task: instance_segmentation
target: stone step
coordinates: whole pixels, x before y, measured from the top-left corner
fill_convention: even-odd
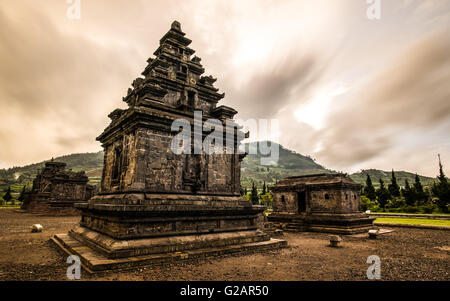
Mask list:
[[[109,259],[117,258],[141,256],[153,254],[165,253],[182,252],[193,249],[198,249],[218,247],[223,247],[229,245],[241,244],[265,241],[269,240],[270,236],[260,231],[243,231],[216,233],[212,233],[197,235],[183,235],[164,237],[143,238],[128,240],[115,239],[84,227],[76,227],[69,232],[69,236],[74,239],[100,253]]]
[[[282,248],[287,246],[287,241],[276,239],[272,239],[265,241],[232,245],[223,247],[198,249],[179,252],[156,254],[123,258],[110,259],[83,245],[78,241],[65,234],[58,234],[50,239],[65,252],[69,255],[75,255],[79,256],[84,269],[90,273],[93,273],[107,270],[130,269],[150,265],[159,265],[194,259],[225,255],[226,254],[234,254],[268,250]]]
[[[307,231],[307,226],[303,223],[288,223],[286,226],[285,230],[289,232]]]

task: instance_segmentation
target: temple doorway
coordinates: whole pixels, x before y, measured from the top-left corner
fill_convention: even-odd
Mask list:
[[[297,195],[298,205],[298,213],[301,213],[306,212],[306,193],[304,190],[303,192],[299,192]]]

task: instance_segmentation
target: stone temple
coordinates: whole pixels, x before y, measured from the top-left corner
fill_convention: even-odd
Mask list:
[[[74,203],[80,202],[84,202],[93,197],[94,187],[87,184],[89,180],[84,171],[79,172],[75,172],[66,169],[66,163],[56,162],[47,162],[42,170],[38,171],[37,177],[33,180],[33,186],[31,192],[25,192],[22,208],[30,212],[55,213],[78,213],[74,208]]]
[[[88,271],[122,268],[166,262],[176,260],[252,250],[263,250],[286,246],[286,241],[271,238],[258,229],[265,206],[254,206],[240,195],[240,165],[244,155],[236,151],[229,153],[190,153],[176,154],[170,147],[177,133],[171,126],[175,120],[184,119],[192,128],[204,126],[207,119],[217,119],[223,127],[232,128],[232,137],[221,134],[236,150],[243,137],[240,127],[230,121],[237,112],[233,108],[217,105],[224,96],[213,85],[216,79],[211,76],[203,76],[205,71],[201,64],[201,59],[193,55],[195,51],[189,47],[191,42],[182,31],[179,23],[175,21],[168,32],[161,38],[159,46],[140,77],[135,79],[124,100],[129,106],[124,110],[117,109],[110,114],[111,123],[97,139],[101,142],[105,153],[100,193],[85,203],[75,204],[81,211],[81,223],[67,234],[56,235],[52,240],[69,254],[78,255]],[[192,139],[187,149],[196,149],[196,139]],[[199,111],[203,114],[200,120],[194,118]],[[208,133],[204,131],[199,134],[204,138]]]
[[[366,214],[361,212],[360,203],[360,195],[361,185],[354,182],[349,176],[342,174],[320,174],[304,176],[289,177],[279,182],[271,189],[273,193],[273,213],[269,215],[268,220],[274,225],[289,229],[301,231],[312,231],[342,234],[353,234],[367,232],[373,225],[374,218],[370,218]]]

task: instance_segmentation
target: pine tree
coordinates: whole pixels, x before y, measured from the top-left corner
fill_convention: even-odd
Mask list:
[[[363,194],[372,202],[376,200],[376,192],[369,174],[367,174],[366,184],[363,190]]]
[[[440,155],[438,155],[439,161],[439,175],[437,177],[439,181],[439,182],[443,183],[448,184],[447,178],[444,173],[443,168],[443,166],[441,160]]]
[[[406,204],[409,206],[414,206],[415,202],[415,200],[413,192],[411,187],[407,179],[405,179],[405,186],[402,190],[402,195],[405,199]]]
[[[389,184],[388,189],[392,197],[399,197],[400,195],[400,188],[397,182],[394,171],[392,168],[391,184]]]
[[[244,187],[244,195],[247,195],[248,194],[247,187]]]
[[[415,179],[414,188],[416,191],[417,192],[423,192],[423,187],[421,183],[420,178],[416,172]]]
[[[24,200],[24,195],[26,191],[26,185],[24,185],[19,196],[17,200],[20,202],[23,202]]]
[[[426,203],[428,199],[428,196],[424,190],[420,180],[420,178],[416,172],[415,179],[415,181],[413,191],[414,198],[416,202],[417,207]]]
[[[266,185],[265,181],[264,181],[261,195],[265,195],[267,193],[266,189]]]
[[[380,178],[379,183],[380,181],[380,188],[376,191],[377,197],[378,202],[381,208],[385,211],[385,208],[388,202],[390,196],[389,192],[386,188],[384,184],[384,181]]]
[[[256,186],[255,185],[253,181],[252,185],[252,189],[250,197],[250,199],[253,205],[258,205],[259,203],[259,198]]]
[[[442,166],[440,155],[439,156],[439,175],[437,176],[438,182],[433,184],[432,188],[432,192],[434,196],[438,198],[437,202],[436,203],[438,207],[442,212],[447,213],[450,209],[450,184],[447,179],[444,173],[443,168],[443,164]]]
[[[5,202],[9,202],[12,198],[11,194],[11,190],[9,186],[4,196],[3,197],[3,198]]]

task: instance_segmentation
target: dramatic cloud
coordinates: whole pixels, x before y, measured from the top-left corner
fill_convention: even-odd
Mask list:
[[[405,149],[396,149],[397,157],[408,157],[421,149],[407,147],[420,139],[426,147],[430,143],[429,139],[423,139],[438,129],[441,134],[434,137],[434,142],[446,144],[450,130],[450,86],[446,83],[450,83],[450,35],[446,32],[440,32],[429,37],[412,46],[404,53],[392,60],[391,65],[352,95],[340,98],[337,103],[340,107],[330,113],[328,127],[320,133],[319,139],[323,142],[322,149],[317,154],[325,162],[334,162],[336,166],[343,168],[376,158],[392,158],[393,154],[389,152],[403,144]],[[396,166],[402,163],[400,159]],[[416,133],[409,137],[410,133]]]
[[[209,1],[82,0],[81,20],[69,20],[65,14],[69,4],[62,0],[2,0],[0,6],[0,167],[26,164],[69,153],[101,150],[95,139],[108,124],[107,114],[117,107],[126,106],[121,100],[130,84],[145,68],[147,59],[157,47],[160,38],[168,29],[173,20],[179,20],[208,73],[218,78],[217,87],[227,95],[222,104],[236,108],[240,119],[259,118],[278,119],[280,124],[280,142],[287,147],[316,158],[319,163],[336,170],[353,171],[361,168],[402,169],[432,176],[436,174],[436,155],[440,152],[448,169],[450,165],[450,92],[448,83],[450,79],[450,0],[383,0],[380,21],[371,21],[366,18],[367,1],[287,0]]]
[[[230,95],[231,99],[239,99],[246,104],[240,112],[241,116],[247,116],[253,118],[268,118],[274,115],[279,110],[292,101],[292,98],[296,91],[301,91],[306,94],[310,86],[315,83],[320,74],[317,68],[315,59],[311,57],[296,57],[292,55],[277,63],[276,66],[267,66],[252,77],[240,88],[232,91]],[[237,100],[235,105],[240,104]]]
[[[101,128],[107,125],[106,109],[112,109],[120,104],[120,97],[110,98],[115,92],[118,96],[125,91],[134,73],[128,66],[136,63],[133,57],[136,53],[132,49],[116,48],[107,48],[85,37],[65,35],[41,13],[29,11],[26,17],[16,18],[0,10],[0,97],[2,116],[0,158],[0,163],[21,164],[71,152],[100,149],[95,142],[95,138]],[[22,25],[23,19],[27,20],[26,26]]]

